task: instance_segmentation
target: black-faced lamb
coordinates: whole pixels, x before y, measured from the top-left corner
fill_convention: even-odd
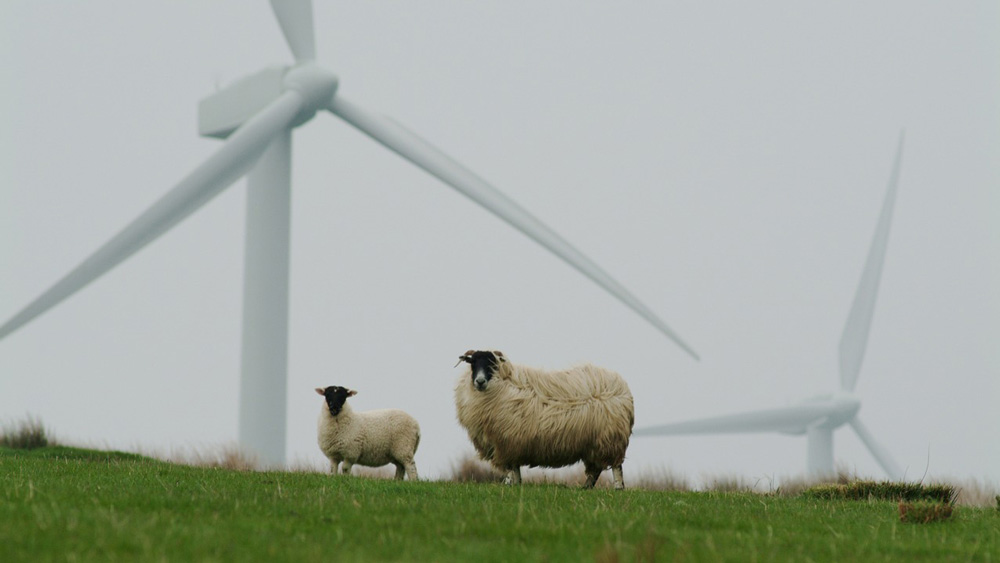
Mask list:
[[[395,479],[402,480],[405,474],[410,481],[419,479],[414,458],[420,439],[420,430],[417,421],[404,411],[396,409],[382,409],[355,413],[347,403],[347,398],[356,395],[357,391],[338,386],[330,386],[325,388],[316,388],[316,392],[326,399],[320,414],[318,424],[318,441],[320,449],[330,460],[332,473],[337,474],[339,463],[344,462],[339,472],[349,474],[353,465],[378,467],[391,463],[396,466]]]
[[[499,351],[470,351],[459,358],[470,365],[458,379],[455,390],[457,416],[481,458],[508,474],[507,483],[521,483],[520,466],[562,467],[583,461],[587,478],[585,487],[593,487],[604,469],[612,468],[615,489],[624,489],[622,466],[634,422],[633,398],[624,379],[613,371],[587,364],[560,371],[549,371],[513,364]]]

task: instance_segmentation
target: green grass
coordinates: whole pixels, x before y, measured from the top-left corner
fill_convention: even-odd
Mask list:
[[[994,508],[956,507],[949,521],[918,525],[900,523],[897,502],[836,500],[735,493],[585,490],[550,484],[513,487],[491,484],[436,482],[411,483],[305,473],[247,472],[176,465],[136,455],[56,447],[27,450],[0,448],[0,561],[109,560],[560,561],[611,561],[694,560],[765,561],[927,559],[1000,561],[1000,516]]]

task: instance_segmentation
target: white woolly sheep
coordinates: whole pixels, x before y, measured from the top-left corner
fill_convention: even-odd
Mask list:
[[[340,473],[349,474],[353,465],[377,467],[391,463],[396,466],[395,479],[402,480],[405,473],[409,480],[414,481],[418,479],[414,456],[420,440],[420,430],[417,421],[404,411],[396,409],[382,409],[355,413],[346,402],[347,398],[356,395],[357,391],[337,386],[330,386],[325,388],[316,388],[316,392],[325,397],[326,402],[321,411],[318,423],[318,441],[320,449],[330,460],[332,473],[337,474],[339,464],[343,462]]]
[[[604,469],[612,468],[615,489],[624,489],[622,466],[634,422],[633,398],[625,381],[615,372],[587,364],[560,371],[547,371],[513,364],[499,351],[470,351],[459,358],[471,366],[460,376],[455,388],[457,418],[468,434],[480,457],[508,474],[507,482],[516,484],[521,482],[520,466],[564,467],[583,460],[587,477],[585,487],[593,487]]]

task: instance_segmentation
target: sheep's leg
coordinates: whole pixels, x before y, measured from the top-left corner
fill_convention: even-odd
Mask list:
[[[507,475],[504,480],[504,484],[509,485],[521,485],[521,477],[520,466],[516,466],[508,470]]]
[[[617,490],[624,490],[625,488],[623,477],[622,467],[623,466],[619,465],[612,468],[613,475],[614,481],[614,488]]]
[[[350,475],[352,467],[353,467],[353,463],[345,460],[342,464],[341,467],[341,474],[346,475]]]
[[[395,480],[404,480],[404,475],[405,469],[403,463],[393,462],[396,468],[395,477],[394,475]]]
[[[602,467],[585,462],[585,472],[587,476],[587,480],[583,486],[585,488],[593,488],[599,478],[602,471]]]
[[[407,478],[411,481],[415,481],[419,480],[416,466],[414,461],[412,459],[406,463],[406,470]]]

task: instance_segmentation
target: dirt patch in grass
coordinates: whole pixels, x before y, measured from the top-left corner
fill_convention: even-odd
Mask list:
[[[952,505],[936,502],[921,501],[912,503],[904,502],[900,502],[898,506],[899,510],[900,520],[906,523],[928,523],[942,521],[949,519],[952,515],[954,509]]]

